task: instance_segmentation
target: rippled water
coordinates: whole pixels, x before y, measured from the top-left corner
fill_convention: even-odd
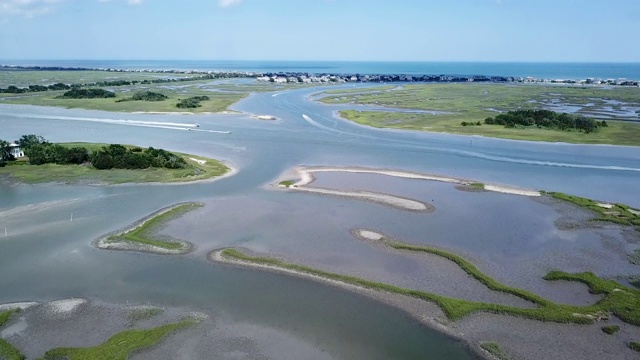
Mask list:
[[[209,309],[231,318],[275,328],[312,341],[338,357],[405,358],[468,358],[461,346],[417,325],[396,309],[346,291],[287,276],[213,264],[204,259],[207,252],[222,246],[244,246],[260,251],[278,251],[319,263],[348,263],[348,257],[337,256],[341,250],[372,252],[349,236],[352,227],[375,227],[406,240],[435,242],[465,251],[478,247],[469,235],[481,228],[487,238],[502,232],[490,230],[498,222],[511,221],[516,234],[540,233],[540,237],[514,236],[507,247],[504,242],[483,244],[476,256],[489,263],[485,270],[498,273],[494,265],[525,250],[534,252],[552,229],[554,210],[524,198],[488,193],[462,193],[448,184],[403,182],[400,188],[375,176],[345,179],[355,187],[368,186],[381,191],[396,187],[398,194],[435,202],[436,213],[420,216],[374,204],[344,199],[265,189],[284,171],[298,164],[389,168],[439,174],[538,189],[553,190],[640,206],[640,148],[518,142],[506,140],[366,128],[334,118],[332,107],[304,100],[313,90],[307,89],[275,94],[257,94],[235,105],[239,111],[278,116],[278,121],[257,121],[246,115],[154,115],[0,105],[0,138],[14,139],[23,134],[37,133],[52,141],[86,141],[134,144],[221,158],[240,169],[236,175],[216,182],[185,185],[128,185],[104,187],[53,185],[0,185],[0,229],[7,227],[7,236],[0,239],[0,302],[53,299],[76,296],[93,297],[116,302],[148,302]],[[204,201],[205,207],[168,226],[166,232],[196,243],[195,253],[176,257],[96,250],[89,243],[98,236],[125,226],[158,209],[179,201]],[[135,126],[120,120],[201,124],[200,130],[231,131],[226,134]],[[342,185],[345,178],[324,174],[316,185]],[[535,217],[533,223],[521,224],[515,222],[523,213]],[[421,236],[425,228],[433,229],[432,236]],[[467,226],[456,226],[461,217]]]

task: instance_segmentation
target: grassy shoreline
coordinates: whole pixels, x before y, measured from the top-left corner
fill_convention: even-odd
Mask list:
[[[178,240],[174,241],[169,241],[158,238],[154,234],[159,228],[168,222],[187,213],[203,206],[203,204],[194,202],[190,203],[177,204],[159,211],[143,219],[138,223],[118,234],[104,237],[97,241],[97,246],[104,249],[127,250],[133,250],[146,251],[160,253],[181,254],[190,251],[193,247],[190,243]],[[140,245],[140,249],[129,249],[128,244]],[[153,250],[159,248],[164,251]]]
[[[0,358],[8,360],[24,360],[25,358],[19,350],[14,346],[5,340],[0,337]],[[12,316],[20,311],[20,309],[16,309],[12,310],[0,311],[0,327],[7,323],[11,316]]]
[[[284,261],[273,258],[248,255],[236,249],[228,248],[220,251],[220,255],[233,263],[244,265],[258,265],[265,266],[278,270],[284,270],[321,279],[341,282],[348,285],[413,297],[438,305],[448,318],[454,321],[476,312],[484,312],[515,316],[546,322],[589,324],[606,317],[610,313],[631,324],[640,326],[640,291],[628,288],[614,281],[599,278],[591,273],[582,273],[572,274],[554,270],[545,276],[545,280],[552,281],[562,280],[582,282],[588,286],[591,293],[604,295],[603,299],[592,305],[581,306],[556,303],[528,291],[504,285],[480,271],[470,262],[456,254],[432,247],[405,244],[383,236],[378,242],[391,249],[402,251],[425,253],[443,257],[452,261],[468,274],[492,290],[516,296],[537,305],[533,308],[522,308],[492,303],[480,302],[448,297],[424,291],[405,288],[348,275],[334,273]],[[209,257],[215,261],[214,256]]]
[[[354,104],[352,109],[338,111],[340,117],[366,126],[483,136],[519,140],[596,144],[606,144],[640,146],[640,124],[622,120],[639,120],[640,114],[629,114],[624,106],[638,107],[640,90],[636,88],[618,89],[608,89],[597,87],[530,85],[477,84],[406,84],[400,88],[372,87],[319,93],[320,97],[317,101],[328,104]],[[577,105],[582,109],[574,114],[593,116],[600,120],[605,119],[610,126],[588,134],[578,131],[564,131],[533,127],[508,128],[498,125],[463,126],[462,122],[474,124],[502,112],[524,109],[549,109],[561,112],[566,111],[562,104],[572,107]],[[389,111],[357,110],[358,105],[381,107]]]
[[[147,329],[133,329],[122,331],[113,335],[105,342],[97,346],[80,348],[56,348],[47,351],[44,356],[44,360],[55,360],[63,358],[69,360],[100,360],[104,359],[123,360],[128,359],[130,354],[155,345],[171,333],[195,324],[196,320],[184,320],[179,322],[167,324],[153,328]]]
[[[10,181],[29,184],[57,182],[57,183],[74,184],[79,183],[105,185],[131,183],[181,183],[212,179],[229,173],[234,170],[218,160],[204,157],[175,152],[173,153],[181,157],[192,167],[184,169],[149,168],[145,169],[120,169],[98,170],[91,166],[79,165],[60,165],[56,164],[30,165],[20,161],[14,164],[0,168],[0,177],[4,175]],[[71,147],[76,146],[83,146],[93,151],[109,144],[89,143],[76,142],[78,143],[64,143],[60,145]]]

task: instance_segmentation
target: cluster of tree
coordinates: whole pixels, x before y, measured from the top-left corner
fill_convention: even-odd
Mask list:
[[[575,129],[589,133],[595,131],[600,127],[608,127],[606,121],[599,121],[579,115],[574,115],[563,113],[559,113],[548,110],[516,110],[485,119],[484,123],[491,125],[504,125],[505,127],[512,128],[518,126],[534,126],[562,130],[570,130]]]
[[[24,135],[16,142],[24,151],[29,158],[30,163],[37,165],[48,163],[65,164],[81,164],[89,161],[89,153],[87,149],[82,147],[65,147],[47,142],[43,137],[34,135]],[[0,167],[7,165],[7,161],[16,160],[10,152],[9,142],[0,139],[0,151],[2,154],[0,161]]]
[[[11,85],[6,88],[0,88],[0,93],[15,93],[17,94],[31,92],[39,92],[51,90],[66,90],[71,88],[70,86],[62,83],[52,84],[47,86],[39,85],[30,85],[25,88],[19,88],[14,85]]]
[[[77,99],[81,99],[104,98],[112,98],[116,96],[115,93],[107,90],[97,88],[81,89],[77,88],[73,88],[62,95],[56,98]]]
[[[68,85],[63,83],[52,84],[47,86],[39,85],[29,85],[28,87],[20,88],[14,85],[11,85],[6,88],[0,88],[0,93],[19,93],[36,92],[52,90],[67,90],[72,88],[95,87],[105,87],[128,86],[139,84],[150,84],[176,82],[210,80],[218,78],[222,78],[231,77],[232,74],[221,73],[219,74],[206,74],[198,76],[175,78],[150,79],[140,80],[124,80],[102,81],[87,83],[76,83]]]
[[[117,100],[116,102],[133,101],[163,101],[169,98],[165,95],[160,93],[149,91],[139,91],[141,92],[136,92],[133,96]]]
[[[33,165],[40,165],[50,163],[65,165],[90,163],[98,170],[118,168],[123,169],[143,169],[152,167],[159,168],[177,169],[186,168],[190,166],[183,158],[165,150],[151,147],[144,150],[137,147],[130,149],[118,144],[112,144],[92,153],[86,147],[67,147],[57,144],[50,143],[41,136],[32,135],[23,135],[16,143],[22,148],[29,159],[29,163]],[[9,154],[9,143],[0,139],[0,151],[4,156]],[[0,167],[7,165],[5,160],[0,160]]]
[[[81,147],[65,147],[59,144],[43,143],[41,144],[36,144],[24,149],[25,155],[29,157],[30,164],[35,165],[40,165],[49,163],[53,163],[62,165],[75,164],[79,165],[88,162],[90,158],[88,149]]]
[[[7,141],[3,140],[0,139],[0,167],[2,167],[6,166],[7,162],[15,160],[14,156],[10,153],[10,149],[9,144],[11,144]]]
[[[200,101],[205,101],[211,99],[207,96],[196,96],[194,97],[188,97],[190,98],[180,100],[176,105],[176,107],[181,108],[194,108],[201,107]]]
[[[480,121],[474,122],[476,123],[472,122],[468,122],[464,121],[460,123],[462,124],[460,125],[465,126],[480,126],[482,125]]]
[[[151,167],[159,168],[178,169],[185,168],[189,166],[184,159],[172,153],[162,149],[155,149],[151,147],[147,149],[143,150],[139,148],[128,149],[121,145],[115,144],[111,144],[94,153],[91,159],[92,165],[99,170],[116,168],[125,169],[143,169]]]

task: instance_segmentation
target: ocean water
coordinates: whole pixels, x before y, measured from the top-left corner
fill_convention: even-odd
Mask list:
[[[1,65],[24,65],[99,68],[138,69],[164,69],[216,71],[287,72],[304,72],[318,74],[326,73],[337,74],[397,74],[420,75],[473,75],[531,77],[550,79],[582,79],[589,78],[612,79],[625,78],[631,80],[640,80],[640,63],[562,63],[506,62],[393,62],[309,61],[269,61],[175,60],[0,60]]]

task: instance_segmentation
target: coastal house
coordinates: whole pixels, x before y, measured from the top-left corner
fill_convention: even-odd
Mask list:
[[[16,158],[20,158],[25,156],[24,153],[24,152],[20,147],[19,145],[14,142],[10,144],[9,145],[9,153]]]

